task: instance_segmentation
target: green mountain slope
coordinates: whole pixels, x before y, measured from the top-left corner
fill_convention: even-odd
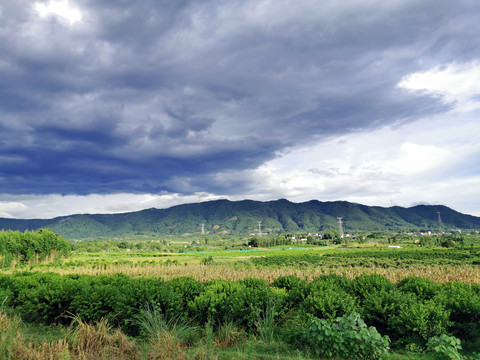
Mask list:
[[[136,235],[163,235],[200,234],[201,224],[205,224],[205,231],[210,234],[222,234],[247,235],[258,230],[258,221],[262,221],[262,231],[273,233],[298,232],[317,232],[337,228],[337,217],[343,217],[343,225],[346,232],[370,231],[377,230],[412,231],[423,229],[480,229],[480,217],[462,214],[444,206],[438,205],[421,205],[409,208],[368,206],[344,201],[322,202],[314,200],[302,203],[293,203],[284,199],[274,201],[262,202],[249,200],[237,201],[220,200],[175,206],[167,209],[147,209],[142,211],[119,214],[89,214],[75,215],[44,220],[39,219],[25,220],[0,218],[0,228],[23,231],[27,229],[34,230],[47,227],[68,239],[80,239],[100,237],[118,237]],[[438,222],[438,211],[442,221]]]

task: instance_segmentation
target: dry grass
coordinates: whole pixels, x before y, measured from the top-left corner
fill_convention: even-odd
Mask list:
[[[70,359],[67,342],[64,339],[57,342],[49,342],[45,341],[41,343],[26,341],[20,330],[20,320],[16,317],[9,316],[0,310],[0,359],[23,360],[63,360]]]
[[[75,359],[84,360],[107,359],[117,360],[137,358],[139,354],[133,341],[128,340],[124,334],[118,329],[113,329],[108,323],[106,319],[102,319],[95,324],[87,324],[78,317],[74,317],[73,326],[70,334],[71,352],[75,355]]]
[[[183,360],[188,358],[187,354],[185,351],[183,342],[178,338],[174,332],[164,331],[160,331],[150,339],[149,344],[147,356],[148,360],[167,360],[174,359]]]
[[[185,344],[177,335],[175,331],[159,331],[151,337],[148,346],[148,351],[143,355],[135,342],[130,340],[118,329],[113,329],[104,318],[95,324],[88,324],[77,317],[73,318],[72,326],[67,337],[55,342],[45,341],[41,343],[26,340],[20,330],[20,320],[16,317],[11,317],[0,311],[0,359],[9,360],[132,360],[137,359],[160,360],[168,360],[172,359],[185,360],[189,358]],[[205,351],[200,348],[193,354],[193,359],[210,359]]]
[[[363,274],[378,274],[386,277],[393,282],[397,282],[408,276],[416,276],[428,278],[440,283],[445,283],[451,281],[460,281],[468,283],[480,283],[480,273],[479,268],[471,265],[447,266],[411,266],[400,268],[338,266],[334,268],[308,267],[303,269],[294,267],[268,268],[241,267],[235,268],[226,264],[214,265],[206,265],[196,264],[161,266],[152,264],[137,267],[130,264],[113,264],[104,268],[78,267],[69,269],[61,268],[47,268],[41,270],[47,272],[56,272],[62,274],[109,275],[121,273],[134,277],[160,277],[167,280],[184,276],[189,276],[201,281],[205,281],[217,279],[232,280],[237,280],[252,277],[261,278],[271,282],[280,276],[293,275],[305,280],[310,281],[321,275],[333,273],[346,276],[351,279]]]
[[[66,360],[71,358],[69,351],[68,346],[65,340],[61,340],[57,342],[49,342],[45,341],[39,344],[33,342],[29,342],[25,343],[18,340],[13,348],[13,355],[12,359],[25,360]]]

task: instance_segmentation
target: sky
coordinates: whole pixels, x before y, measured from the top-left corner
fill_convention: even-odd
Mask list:
[[[442,204],[464,213],[480,216],[480,2],[476,0],[295,0],[145,0],[141,1],[67,0],[0,0],[0,218],[48,218],[78,213],[116,213],[224,198],[232,200],[250,199],[264,201],[285,198],[293,202],[345,200],[369,205],[410,207],[419,204]]]

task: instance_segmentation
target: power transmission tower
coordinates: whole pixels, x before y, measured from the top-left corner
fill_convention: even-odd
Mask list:
[[[442,221],[441,216],[439,211],[437,212],[438,218],[438,224],[439,222],[438,227],[439,225],[438,232],[441,233],[442,233]]]
[[[337,217],[338,220],[339,230],[340,237],[343,238],[344,236],[343,228],[342,223],[342,221],[343,217]]]
[[[264,235],[262,234],[261,225],[262,221],[258,221],[258,235],[260,236]]]
[[[201,234],[204,235],[205,233],[204,225],[202,222],[201,227]]]

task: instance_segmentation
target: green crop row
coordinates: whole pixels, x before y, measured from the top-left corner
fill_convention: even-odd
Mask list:
[[[203,282],[188,278],[179,278],[168,281],[152,278],[130,278],[124,275],[106,276],[90,276],[31,273],[19,273],[12,275],[0,275],[0,301],[18,311],[26,320],[47,323],[69,323],[72,313],[87,321],[98,321],[105,317],[131,335],[138,334],[138,329],[133,320],[145,306],[155,306],[167,317],[182,318],[198,325],[234,323],[248,331],[255,331],[258,321],[269,311],[273,312],[276,323],[289,323],[286,328],[295,343],[295,329],[304,328],[310,318],[332,319],[353,313],[359,313],[369,326],[373,326],[383,335],[388,335],[395,345],[402,346],[413,343],[424,345],[430,337],[449,334],[470,342],[480,340],[480,285],[455,282],[440,285],[425,278],[409,277],[396,284],[379,275],[363,275],[352,280],[336,275],[324,275],[310,282],[291,276],[277,278],[272,284],[253,278],[237,281],[218,280]]]
[[[410,265],[454,265],[467,264],[480,265],[480,252],[462,249],[435,249],[413,248],[394,249],[382,248],[370,248],[368,249],[343,249],[330,251],[328,250],[320,254],[291,254],[273,255],[266,257],[251,258],[251,261],[255,264],[261,266],[324,266],[328,267],[335,266],[361,266],[366,267],[373,266],[396,267],[404,267]]]
[[[438,259],[443,260],[467,260],[480,259],[480,253],[479,251],[456,248],[451,248],[447,249],[443,248],[437,248],[407,247],[398,249],[392,248],[379,247],[379,248],[360,249],[350,250],[344,249],[325,253],[325,256],[350,258],[359,257],[382,258],[397,259],[402,260],[406,259],[425,260],[429,261]]]

